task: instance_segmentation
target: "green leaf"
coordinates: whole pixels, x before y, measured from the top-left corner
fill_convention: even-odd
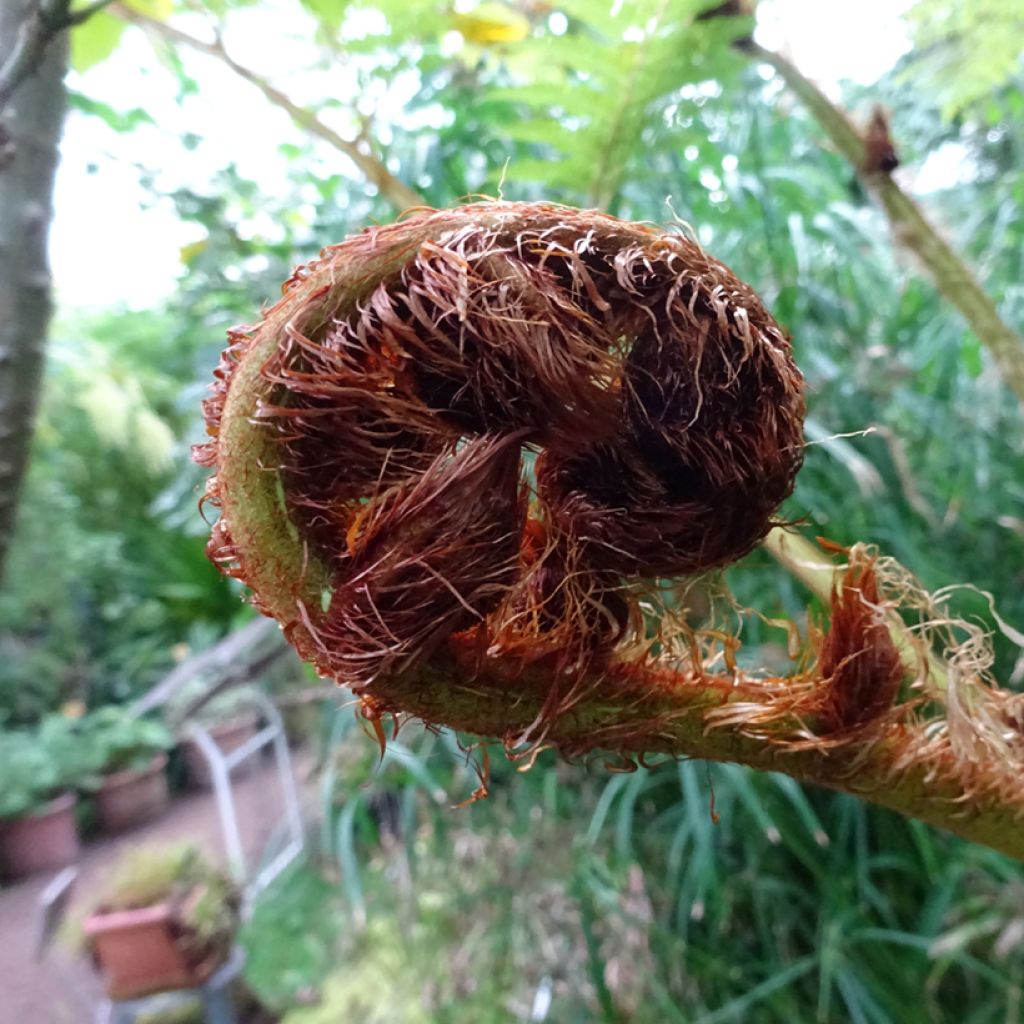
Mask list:
[[[550,85],[540,82],[526,85],[491,89],[486,96],[491,101],[515,103],[531,107],[541,107],[548,106],[562,110],[567,115],[583,118],[595,110],[594,96],[588,91],[564,91],[553,95]]]
[[[159,21],[166,21],[173,12],[173,0],[122,0],[125,7]]]
[[[586,174],[586,166],[579,161],[568,159],[549,160],[528,158],[515,161],[508,166],[507,178],[511,181],[534,181],[543,183],[550,188],[569,188],[578,187],[582,174]]]
[[[696,0],[637,0],[631,4],[599,5],[580,0],[569,0],[559,8],[570,17],[569,30],[562,35],[548,33],[526,36],[502,61],[508,73],[481,97],[481,104],[514,104],[530,112],[517,123],[504,116],[501,136],[528,146],[542,145],[566,156],[557,170],[538,175],[536,165],[520,173],[517,160],[515,175],[567,186],[572,198],[613,208],[626,181],[640,182],[648,172],[652,148],[643,135],[658,131],[658,109],[680,104],[674,97],[682,86],[723,76],[739,59],[730,55],[729,43],[738,30],[736,24],[695,23],[694,16],[702,4]],[[535,151],[528,154],[535,159],[549,155]],[[669,143],[673,150],[678,146],[678,137]]]
[[[71,65],[76,71],[83,72],[107,59],[117,47],[123,33],[128,26],[126,22],[107,12],[101,10],[73,28],[71,34]],[[122,0],[125,7],[157,21],[166,21],[173,12],[173,0]]]
[[[332,35],[337,33],[340,27],[346,11],[349,5],[348,0],[301,0],[302,6],[316,17],[321,23]]]
[[[513,8],[501,3],[488,2],[480,4],[468,13],[457,13],[453,15],[453,24],[467,42],[482,46],[520,42],[528,36],[530,31],[530,21]]]
[[[961,348],[961,358],[965,369],[972,379],[976,379],[981,375],[983,368],[982,347],[977,337],[972,332],[965,336]]]
[[[119,132],[128,132],[143,124],[151,124],[155,123],[151,115],[141,107],[136,107],[129,110],[118,110],[108,104],[74,91],[69,91],[68,100],[70,107],[83,113],[99,117],[111,128]]]
[[[101,10],[73,29],[71,33],[71,65],[76,71],[83,72],[105,60],[115,50],[126,27],[126,23]]]
[[[919,0],[908,13],[914,32],[915,48],[904,76],[925,83],[939,103],[945,119],[950,120],[969,108],[993,121],[1000,119],[999,107],[990,103],[992,95],[1005,86],[1021,68],[1021,35],[1024,30],[1024,0],[977,0],[970,4],[957,3],[952,0]]]
[[[565,127],[555,120],[551,119],[532,119],[508,124],[504,130],[504,136],[523,142],[547,145],[560,150],[564,147],[567,134],[571,134]]]

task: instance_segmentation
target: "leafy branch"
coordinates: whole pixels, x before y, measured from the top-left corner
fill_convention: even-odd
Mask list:
[[[270,103],[285,111],[299,127],[311,135],[324,141],[346,156],[391,205],[398,211],[422,205],[422,197],[390,172],[366,139],[347,139],[319,118],[315,112],[296,102],[266,78],[237,61],[229,52],[219,34],[212,40],[206,40],[192,35],[168,23],[150,17],[121,3],[112,3],[112,12],[127,22],[142,27],[156,37],[217,59],[238,76],[256,87]]]
[[[613,112],[605,128],[606,140],[592,178],[591,189],[592,204],[599,208],[606,208],[610,206],[621,183],[621,179],[626,167],[626,161],[622,160],[620,151],[630,123],[642,122],[643,97],[639,95],[641,83],[641,70],[648,60],[647,48],[635,44],[626,52],[626,64],[620,84],[620,97],[613,107]],[[668,0],[664,0],[657,8],[651,19],[651,35],[655,35],[664,22],[668,6]],[[635,140],[628,138],[627,143]]]
[[[636,180],[649,172],[653,141],[651,133],[682,89],[725,72],[731,64],[738,63],[728,44],[746,27],[746,22],[718,22],[693,31],[693,0],[637,0],[633,3],[605,6],[580,0],[566,0],[559,6],[573,21],[573,31],[560,35],[530,36],[517,44],[517,54],[529,67],[540,66],[543,70],[526,81],[487,89],[490,99],[513,104],[521,111],[515,123],[503,126],[506,137],[557,153],[557,161],[546,155],[514,159],[509,173],[518,180],[537,179],[550,188],[563,188],[601,209],[616,210],[625,180]],[[676,123],[664,145],[678,149],[680,126]]]

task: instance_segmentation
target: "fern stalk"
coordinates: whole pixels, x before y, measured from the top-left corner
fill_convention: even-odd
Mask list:
[[[1024,403],[1024,339],[1001,316],[994,302],[981,286],[974,274],[930,221],[917,203],[903,189],[887,170],[870,166],[866,159],[865,140],[842,111],[787,58],[749,39],[743,39],[736,44],[737,48],[755,60],[771,66],[807,108],[836,148],[849,162],[866,188],[883,207],[896,240],[915,254],[942,296],[955,306],[983,345],[989,350],[1004,381],[1020,401]]]

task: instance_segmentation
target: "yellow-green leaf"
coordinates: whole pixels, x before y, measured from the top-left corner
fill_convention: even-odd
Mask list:
[[[182,246],[179,251],[180,260],[184,266],[188,266],[209,246],[209,238],[203,238]]]
[[[453,15],[454,26],[468,42],[482,46],[521,41],[530,33],[530,21],[516,10],[501,3],[484,3],[467,13]]]
[[[112,54],[117,47],[128,24],[106,11],[99,11],[71,30],[71,66],[78,71],[84,71],[100,63]],[[173,0],[122,0],[125,7],[158,21],[166,21],[173,12]]]
[[[125,7],[159,21],[166,21],[173,12],[173,0],[122,0]]]
[[[78,71],[85,71],[106,59],[116,48],[126,26],[124,22],[101,10],[71,30],[71,66]]]

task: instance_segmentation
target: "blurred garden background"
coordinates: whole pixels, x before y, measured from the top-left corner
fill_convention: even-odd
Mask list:
[[[956,613],[992,629],[996,678],[1014,688],[1024,680],[1024,658],[995,618],[1024,627],[1024,16],[1022,0],[763,0],[759,5],[688,0],[117,0],[82,13],[13,95],[17,105],[47,74],[67,87],[50,245],[55,297],[26,472],[7,540],[0,597],[0,818],[34,810],[62,790],[79,790],[78,824],[87,846],[101,829],[90,806],[102,776],[169,751],[172,791],[186,774],[180,725],[212,688],[209,721],[234,720],[233,684],[255,681],[284,709],[305,805],[307,853],[257,899],[241,932],[250,1018],[297,1024],[555,1022],[1007,1022],[1024,1020],[1024,869],[1004,856],[847,798],[732,766],[669,762],[617,774],[599,757],[573,765],[546,751],[526,772],[492,755],[490,798],[463,807],[478,781],[455,736],[406,727],[383,759],[346,697],[283,656],[273,629],[230,653],[229,666],[194,659],[255,619],[239,587],[221,577],[202,552],[209,529],[196,508],[205,473],[189,461],[189,446],[204,439],[199,408],[228,329],[274,301],[293,266],[349,234],[419,204],[446,206],[476,195],[555,200],[658,223],[679,222],[756,290],[789,333],[808,384],[807,460],[785,513],[806,536],[875,544],[933,588],[970,582],[952,598]],[[744,657],[763,666],[786,666],[785,636],[767,620],[806,621],[815,599],[788,568],[760,550],[724,574],[737,602],[763,613],[744,622]],[[930,231],[968,266],[994,304],[991,316],[934,265],[888,188],[890,170],[900,195],[913,197]],[[0,423],[9,464],[31,406],[35,374],[0,362],[22,423]],[[841,123],[865,131],[874,116],[882,147],[871,166],[850,157]],[[3,0],[0,70],[20,45],[16,22],[39,5]],[[0,208],[49,201],[0,166]],[[18,262],[7,238],[0,274]]]

